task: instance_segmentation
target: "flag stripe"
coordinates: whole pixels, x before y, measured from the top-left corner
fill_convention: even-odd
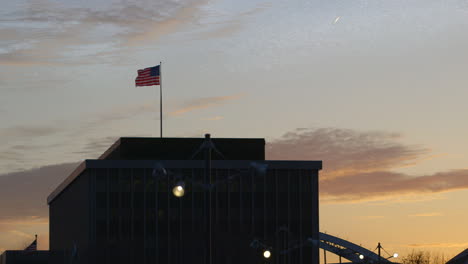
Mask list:
[[[160,81],[160,79],[158,78],[142,78],[144,79],[139,79],[135,81],[141,82],[152,81]]]
[[[159,83],[161,81],[157,80],[146,80],[144,81],[138,81],[137,84],[151,83],[150,82],[152,83],[155,82]]]
[[[160,78],[158,77],[153,77],[149,76],[147,77],[139,77],[136,79],[137,81],[152,80],[160,80]]]
[[[137,84],[153,83],[159,83],[159,80],[146,80],[142,81],[138,81]]]
[[[159,85],[159,82],[150,82],[146,83],[141,83],[136,86],[144,86],[155,85]]]

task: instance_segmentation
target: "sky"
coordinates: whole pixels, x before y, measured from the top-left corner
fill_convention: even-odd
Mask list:
[[[0,185],[0,251],[25,247],[39,233],[39,248],[48,249],[48,215],[46,197],[82,160],[96,158],[120,136],[159,136],[159,90],[157,86],[134,88],[136,70],[162,63],[164,137],[200,137],[209,132],[214,137],[261,137],[267,140],[267,159],[323,160],[323,169],[320,174],[320,230],[351,241],[373,250],[379,241],[388,252],[398,251],[401,256],[415,250],[423,250],[452,256],[468,247],[468,231],[465,226],[468,216],[464,200],[468,199],[468,103],[468,77],[466,70],[468,63],[468,0],[462,0],[236,0],[101,0],[87,1],[18,0],[3,2],[0,11]]]

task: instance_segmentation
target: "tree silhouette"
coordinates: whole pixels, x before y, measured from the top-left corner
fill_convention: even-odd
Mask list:
[[[431,253],[424,251],[419,250],[417,251],[413,251],[402,259],[402,264],[444,264],[448,261],[447,260],[444,255],[444,254],[435,253],[431,254]]]
[[[430,264],[430,255],[428,252],[422,251],[412,251],[411,253],[406,256],[402,259],[402,264]]]

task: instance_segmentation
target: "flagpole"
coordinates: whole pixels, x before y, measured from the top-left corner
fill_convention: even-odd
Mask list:
[[[162,139],[163,135],[163,121],[162,112],[162,62],[160,62],[160,68],[159,66],[160,74],[160,106],[160,136]]]

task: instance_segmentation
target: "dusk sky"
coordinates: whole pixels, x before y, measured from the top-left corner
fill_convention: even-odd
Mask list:
[[[135,88],[136,70],[162,63],[162,76],[164,99],[164,135],[170,137],[201,137],[208,132],[214,137],[259,137],[267,139],[267,159],[322,160],[324,169],[320,172],[320,230],[373,250],[380,241],[386,250],[404,255],[415,249],[443,253],[449,258],[468,247],[467,211],[468,189],[468,0],[275,0],[271,1],[221,0],[98,0],[88,1],[16,0],[2,2],[0,18],[0,251],[25,247],[39,234],[39,249],[48,249],[48,213],[46,197],[82,160],[96,158],[121,136],[159,136],[159,86]]]

